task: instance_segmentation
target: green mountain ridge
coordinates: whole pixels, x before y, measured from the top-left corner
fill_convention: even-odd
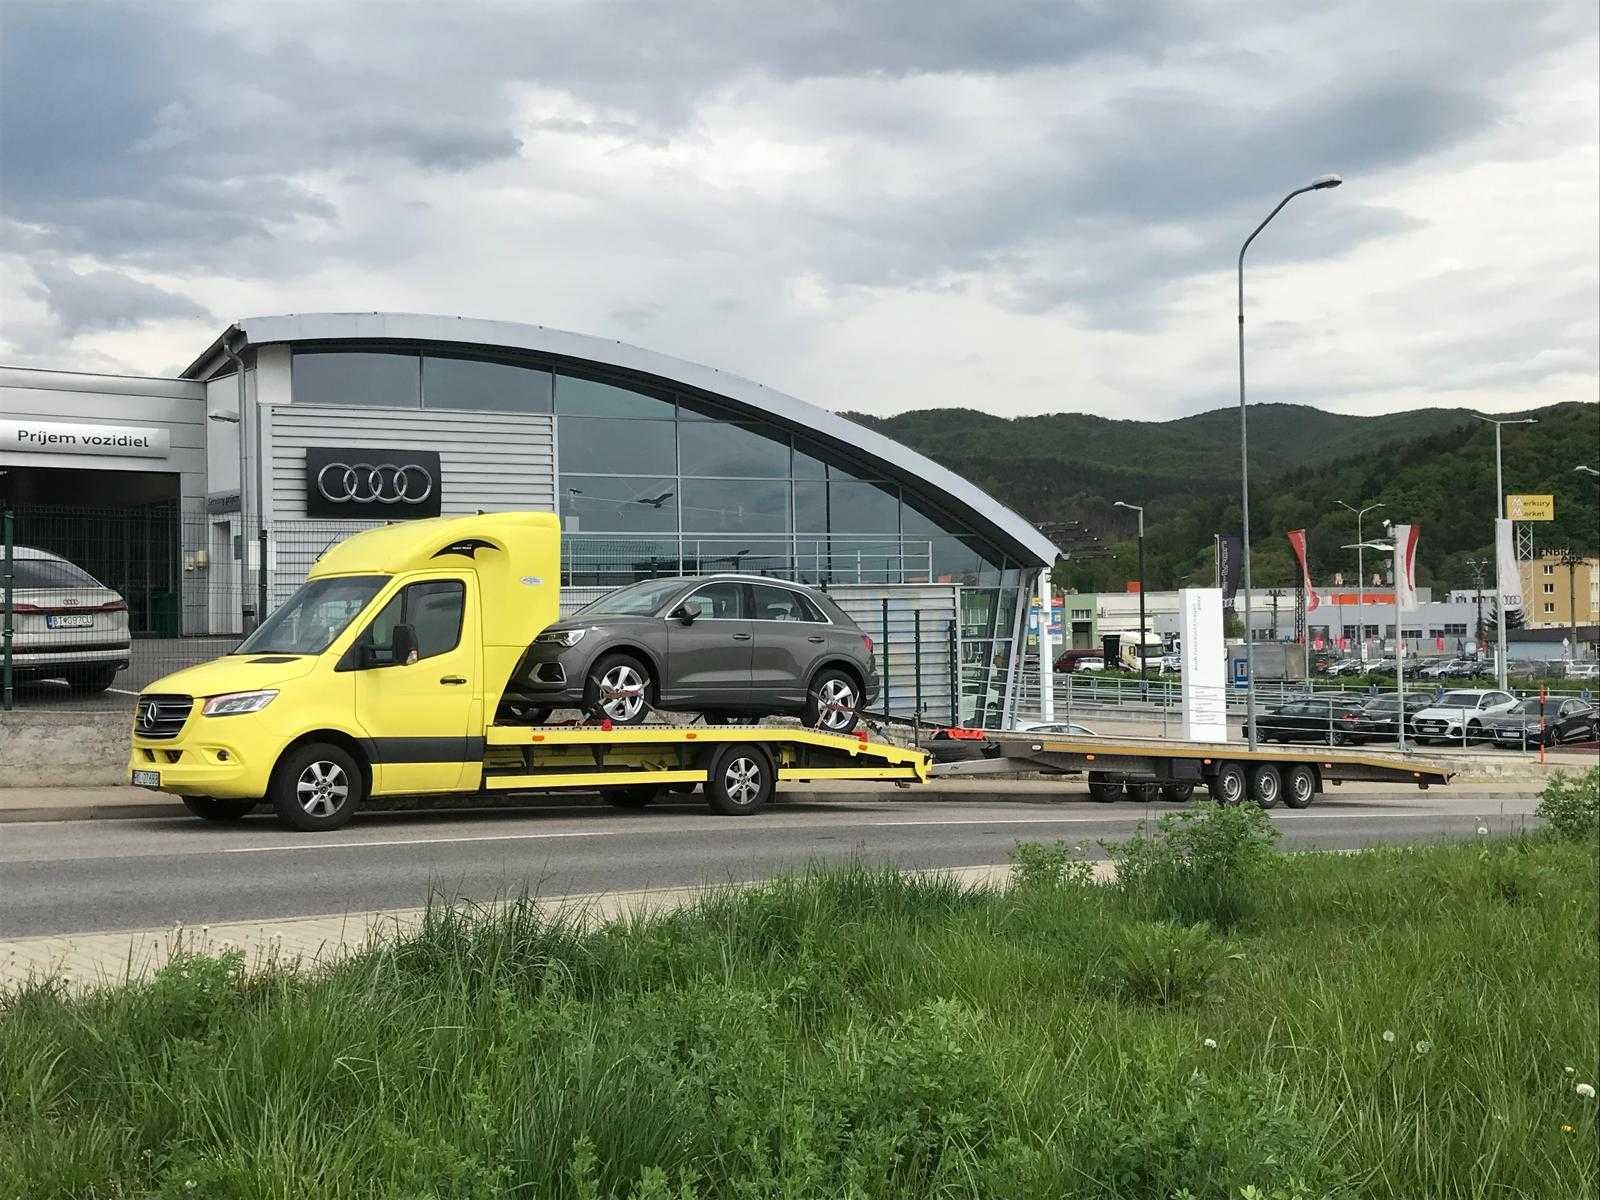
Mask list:
[[[1226,408],[1169,421],[1118,420],[1073,412],[1007,419],[969,409],[918,410],[884,418],[843,414],[954,469],[1033,522],[1079,521],[1110,545],[1117,558],[1064,563],[1057,570],[1058,581],[1081,590],[1119,589],[1134,576],[1133,515],[1112,506],[1115,499],[1146,505],[1146,583],[1153,589],[1211,578],[1212,533],[1240,530],[1237,408]],[[1491,553],[1494,510],[1494,430],[1466,408],[1428,409],[1373,416],[1347,416],[1301,405],[1263,404],[1249,407],[1253,570],[1258,586],[1292,585],[1296,574],[1284,532],[1306,527],[1314,581],[1320,586],[1340,571],[1353,584],[1355,553],[1340,548],[1356,540],[1355,516],[1337,503],[1384,504],[1362,526],[1365,537],[1381,536],[1381,518],[1420,524],[1419,575],[1422,583],[1440,588],[1470,585],[1469,559]],[[1600,405],[1571,403],[1529,411],[1539,423],[1503,433],[1505,490],[1556,495],[1556,520],[1535,532],[1541,548],[1565,546],[1590,555],[1600,551],[1600,511],[1593,482],[1572,471],[1578,463],[1600,464]]]

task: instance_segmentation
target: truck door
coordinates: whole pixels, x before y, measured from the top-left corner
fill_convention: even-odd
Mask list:
[[[441,576],[408,583],[383,608],[356,644],[356,717],[366,736],[374,773],[373,794],[399,794],[450,791],[461,785],[467,763],[480,760],[483,752],[477,597],[471,577]],[[406,661],[394,661],[394,629],[404,623],[415,632],[416,650]]]

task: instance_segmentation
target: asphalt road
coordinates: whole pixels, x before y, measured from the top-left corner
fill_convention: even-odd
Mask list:
[[[293,834],[263,815],[229,827],[186,817],[12,824],[0,827],[0,936],[15,937],[347,913],[420,905],[433,890],[484,901],[525,889],[548,895],[743,881],[819,863],[854,859],[910,869],[1005,863],[1017,840],[1064,841],[1100,858],[1099,840],[1124,838],[1149,809],[1131,804],[832,800],[782,804],[751,818],[722,818],[687,803],[628,813],[597,805],[466,813],[371,813],[335,834]],[[1285,848],[1352,849],[1384,843],[1475,837],[1480,824],[1496,835],[1515,832],[1529,822],[1534,799],[1522,798],[1420,796],[1322,797],[1310,810],[1273,812]]]

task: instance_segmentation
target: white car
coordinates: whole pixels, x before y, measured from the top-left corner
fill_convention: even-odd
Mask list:
[[[1091,672],[1102,672],[1106,670],[1105,658],[1091,658],[1087,657],[1078,660],[1071,669],[1074,673]]]
[[[64,679],[74,691],[97,692],[110,688],[118,671],[128,667],[130,648],[128,607],[122,596],[67,560],[43,550],[19,545],[14,547],[13,618],[13,670],[15,679]]]
[[[1444,693],[1430,706],[1417,712],[1411,719],[1411,728],[1418,742],[1481,740],[1486,736],[1489,717],[1509,710],[1517,704],[1517,698],[1507,692],[1496,689],[1456,689]]]

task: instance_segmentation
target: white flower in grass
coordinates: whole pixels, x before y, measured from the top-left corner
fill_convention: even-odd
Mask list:
[[[1564,1068],[1564,1073],[1570,1076],[1575,1074],[1575,1068],[1568,1066]]]
[[[1382,1034],[1382,1040],[1386,1043],[1393,1044],[1396,1039],[1395,1031],[1386,1029]]]
[[[1596,1098],[1596,1090],[1593,1085],[1586,1083],[1580,1083],[1575,1086],[1575,1093],[1583,1098],[1592,1100]]]
[[[1487,835],[1489,831],[1487,827],[1483,825],[1479,825],[1476,830],[1476,833],[1481,836]]]
[[[1419,1056],[1428,1054],[1432,1048],[1431,1042],[1424,1040],[1420,1040],[1415,1043],[1414,1050]]]
[[[1217,1048],[1218,1044],[1216,1040],[1208,1037],[1204,1039],[1203,1046],[1208,1049],[1214,1050]]]

